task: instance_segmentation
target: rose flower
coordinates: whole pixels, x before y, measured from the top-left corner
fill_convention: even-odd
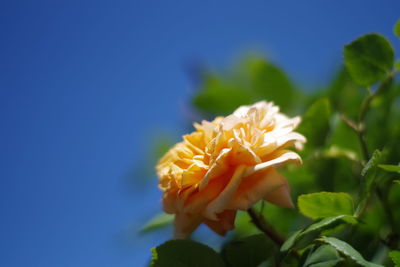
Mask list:
[[[183,141],[177,144],[163,156],[156,167],[159,178],[159,186],[163,192],[163,208],[166,213],[175,214],[175,238],[187,238],[202,222],[221,236],[234,228],[234,221],[237,210],[247,210],[254,204],[263,199],[273,204],[288,208],[293,207],[290,195],[290,189],[286,179],[277,172],[278,168],[287,163],[301,164],[301,159],[298,154],[286,149],[291,146],[300,149],[306,140],[304,136],[293,131],[301,121],[299,117],[290,118],[279,112],[279,108],[272,103],[263,101],[250,106],[239,107],[233,114],[226,117],[218,117],[211,122],[204,121],[200,124],[194,123],[196,131],[183,137]]]

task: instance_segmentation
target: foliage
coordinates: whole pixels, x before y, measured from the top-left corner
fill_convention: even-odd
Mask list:
[[[181,240],[169,241],[153,249],[152,266],[356,266],[400,266],[400,188],[399,184],[400,172],[400,87],[392,44],[384,36],[375,33],[362,36],[344,46],[344,65],[333,77],[330,83],[319,90],[301,90],[285,72],[276,64],[260,57],[246,58],[233,67],[220,73],[207,70],[202,73],[202,82],[192,100],[193,107],[205,117],[229,114],[240,105],[249,104],[262,99],[275,102],[288,114],[303,116],[298,131],[307,137],[308,141],[302,153],[303,166],[291,166],[281,171],[288,179],[292,189],[292,196],[296,197],[298,210],[287,210],[261,202],[255,205],[254,209],[278,235],[285,237],[284,242],[275,244],[271,238],[253,224],[254,219],[245,212],[239,211],[235,224],[235,230],[226,238],[223,246],[215,246],[215,250],[198,242]],[[144,227],[142,231],[150,231],[168,225],[173,220],[170,215],[163,214],[155,218]],[[400,37],[400,19],[394,27],[394,34]]]

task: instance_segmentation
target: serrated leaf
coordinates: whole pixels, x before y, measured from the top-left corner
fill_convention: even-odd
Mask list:
[[[256,267],[271,256],[271,243],[269,239],[263,234],[257,234],[244,238],[240,240],[233,241],[225,245],[222,251],[222,256],[229,267],[240,267],[242,266]]]
[[[393,251],[389,252],[389,257],[391,258],[395,265],[395,267],[400,267],[400,251]]]
[[[170,214],[162,213],[155,216],[146,223],[140,231],[144,233],[147,232],[164,227],[168,225],[173,222],[174,216],[175,215]]]
[[[150,267],[170,267],[172,266],[185,267],[191,266],[196,267],[201,267],[205,266],[210,267],[221,267],[225,266],[225,265],[221,257],[212,249],[202,244],[189,240],[171,240],[173,241],[168,241],[163,244],[152,249],[152,257]]]
[[[281,248],[281,252],[284,252],[289,250],[290,249],[300,240],[306,235],[315,232],[321,232],[328,229],[331,229],[337,226],[342,223],[346,223],[355,224],[357,223],[357,219],[352,216],[346,215],[341,215],[339,216],[331,217],[322,219],[314,223],[302,230],[297,231],[288,238],[282,246]]]
[[[344,54],[345,64],[351,76],[355,82],[361,86],[367,87],[383,79],[392,68],[394,59],[394,51],[389,41],[384,37],[378,34],[367,34],[344,46]]]
[[[303,134],[308,140],[306,147],[309,148],[314,148],[322,146],[325,142],[326,137],[329,131],[330,125],[330,118],[332,115],[332,109],[329,100],[326,98],[321,98],[312,104],[303,116],[302,121],[297,131]]]
[[[313,219],[332,217],[342,215],[352,215],[354,211],[354,206],[353,201],[350,195],[346,193],[320,192],[318,193],[313,193],[304,195],[300,195],[298,199],[298,205],[300,212],[304,215]]]
[[[303,267],[330,267],[334,266],[339,262],[343,260],[338,253],[336,249],[329,245],[322,245],[308,255],[306,260],[303,265]]]
[[[333,237],[322,237],[317,240],[330,245],[336,249],[337,251],[356,262],[358,264],[362,266],[369,267],[376,267],[381,266],[383,265],[379,265],[366,261],[360,253],[347,243],[343,241]]]
[[[400,19],[398,20],[397,21],[394,26],[393,31],[396,36],[400,38]]]
[[[395,172],[400,173],[400,166],[398,165],[390,165],[384,164],[380,164],[377,166],[384,170],[390,172]]]

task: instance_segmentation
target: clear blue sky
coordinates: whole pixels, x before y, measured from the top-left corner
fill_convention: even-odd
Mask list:
[[[400,15],[400,1],[320,1],[234,1],[230,0],[176,1],[43,1],[2,1],[0,5],[0,232],[0,266],[61,266],[144,266],[149,255],[149,249],[167,237],[155,235],[126,237],[128,229],[135,229],[160,209],[159,202],[160,195],[155,180],[147,184],[142,182],[128,183],[127,178],[138,163],[146,162],[152,137],[166,131],[176,135],[182,134],[185,116],[184,108],[192,91],[190,80],[184,70],[185,63],[200,60],[213,66],[227,66],[242,53],[254,48],[263,51],[288,71],[294,79],[304,84],[317,85],[327,80],[331,71],[341,62],[341,46],[360,35],[369,32],[378,32],[388,36],[399,49],[399,41],[392,36],[392,26]]]

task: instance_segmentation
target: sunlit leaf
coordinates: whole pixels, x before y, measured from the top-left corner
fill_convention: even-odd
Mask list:
[[[391,69],[393,65],[394,57],[394,53],[390,42],[383,36],[376,34],[367,34],[362,36],[344,47],[344,54],[345,64],[349,71],[354,81],[361,86],[367,87],[384,78]]]
[[[174,219],[174,215],[170,214],[161,213],[152,218],[152,219],[145,224],[141,230],[142,233],[147,232],[164,227],[172,223],[173,219]]]
[[[394,65],[396,70],[399,71],[400,71],[400,60],[399,60],[397,61],[396,61]]]
[[[257,267],[258,265],[272,256],[271,245],[271,241],[267,238],[265,234],[258,234],[251,236],[247,237],[240,240],[233,241],[225,245],[222,251],[222,255],[228,266],[235,267],[240,267],[244,266],[253,267]]]
[[[395,267],[400,267],[400,251],[393,251],[389,252],[389,257],[391,258],[395,265]]]
[[[358,156],[357,153],[349,149],[339,147],[335,145],[333,145],[328,148],[321,151],[321,155],[324,157],[329,158],[345,158],[353,161],[357,161],[358,160]]]
[[[358,264],[362,266],[369,267],[377,267],[382,265],[375,264],[367,261],[366,261],[360,253],[347,243],[343,241],[333,237],[322,237],[317,240],[330,245],[335,248],[338,252],[351,259]]]
[[[395,172],[400,173],[400,166],[398,165],[390,165],[384,164],[380,164],[377,166],[384,170],[390,172]]]
[[[221,267],[225,266],[225,265],[221,257],[212,249],[202,244],[189,240],[172,240],[165,243],[152,249],[152,257],[150,266],[155,267],[169,267],[173,266],[182,267],[186,267],[190,266],[197,267]]]
[[[397,21],[394,26],[393,31],[396,36],[400,38],[400,19],[398,20]]]
[[[353,201],[350,195],[346,193],[320,192],[319,193],[315,193],[303,195],[299,196],[298,200],[298,204],[300,212],[304,215],[313,219],[324,218],[341,215],[352,215],[354,211],[354,206]]]

